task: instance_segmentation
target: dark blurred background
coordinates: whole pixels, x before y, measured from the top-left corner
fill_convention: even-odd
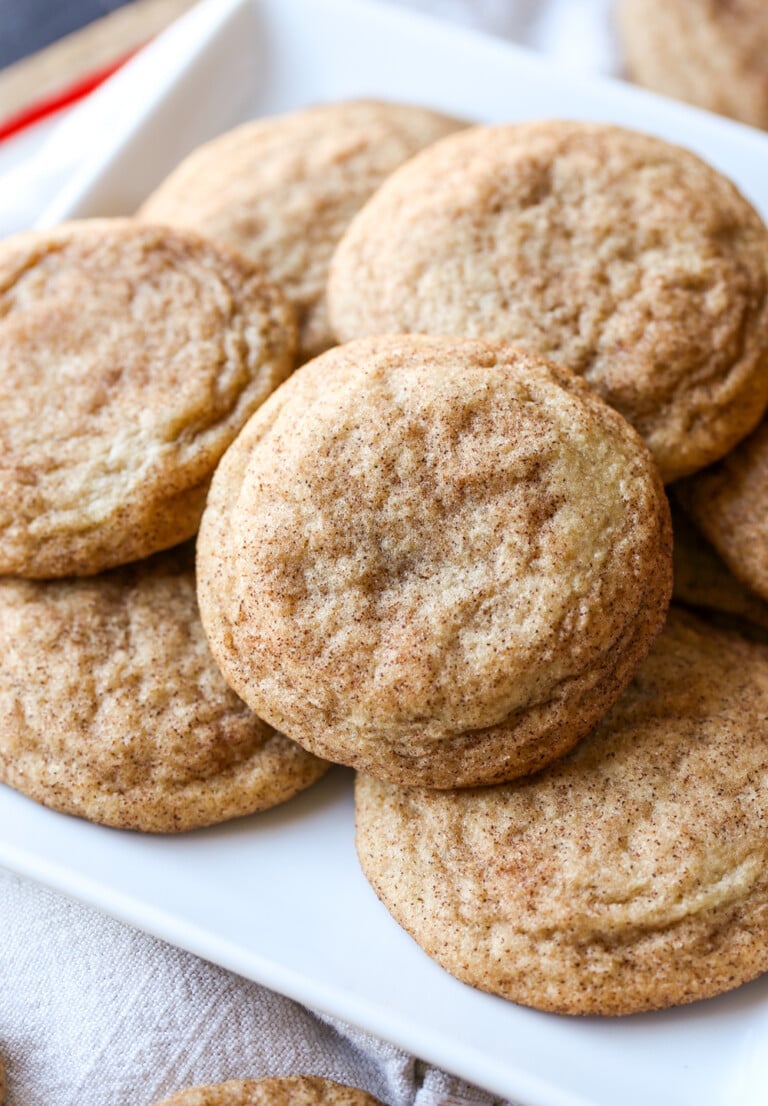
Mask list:
[[[0,69],[27,55],[35,52],[64,36],[126,4],[128,0],[0,0]]]

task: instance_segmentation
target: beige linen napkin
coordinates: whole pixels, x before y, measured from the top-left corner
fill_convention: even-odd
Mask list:
[[[324,1020],[295,1002],[0,869],[0,1053],[7,1067],[9,1106],[146,1106],[185,1086],[236,1078],[299,1073],[320,1075],[363,1088],[391,1106],[492,1106],[496,1099],[418,1061],[394,1047],[331,1019]]]

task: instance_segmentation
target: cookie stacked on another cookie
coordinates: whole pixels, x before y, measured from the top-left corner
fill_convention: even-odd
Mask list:
[[[299,357],[302,362],[334,345],[325,302],[325,288],[331,255],[353,216],[392,171],[418,151],[463,125],[457,120],[418,106],[377,101],[346,101],[246,123],[194,151],[146,200],[138,215],[143,219],[189,227],[239,250],[262,266],[268,277],[278,283],[295,307],[300,328]]]
[[[682,1003],[724,990],[768,969],[767,891],[752,850],[764,833],[768,812],[761,790],[767,777],[758,726],[768,663],[760,647],[675,616],[633,684],[575,750],[531,779],[483,791],[425,791],[397,787],[418,779],[386,773],[372,763],[358,786],[359,846],[364,869],[385,903],[428,952],[461,978],[518,1001],[567,1012],[624,1013]],[[695,472],[727,454],[756,426],[768,401],[768,233],[760,218],[729,181],[690,153],[655,138],[603,124],[550,121],[503,127],[472,128],[442,140],[394,173],[351,223],[333,259],[328,292],[331,322],[340,341],[397,331],[513,341],[574,371],[629,420],[649,443],[666,483]],[[735,706],[744,696],[746,740],[727,787],[713,768],[742,733]],[[740,616],[755,605],[726,584],[705,605],[736,604]],[[717,857],[705,813],[712,795],[720,795]],[[723,651],[730,687],[719,683],[714,657]],[[663,810],[647,809],[647,795],[664,793]],[[616,831],[628,819],[630,841]],[[689,483],[707,487],[708,472]],[[532,663],[542,686],[544,665]],[[757,795],[746,785],[754,769]],[[703,732],[709,756],[699,754]],[[563,586],[550,562],[546,571]]]
[[[0,635],[12,643],[0,659],[0,777],[48,805],[113,825],[155,831],[189,829],[273,805],[316,780],[331,760],[358,768],[358,845],[365,872],[393,913],[449,971],[516,1001],[567,1012],[623,1013],[684,1002],[729,988],[767,968],[764,788],[768,775],[760,728],[768,693],[767,651],[675,612],[658,642],[672,590],[671,526],[663,484],[718,460],[756,427],[768,402],[768,231],[736,188],[692,154],[650,137],[599,124],[551,122],[456,131],[456,120],[404,106],[354,102],[246,125],[193,154],[144,205],[140,220],[96,220],[0,243]],[[277,1102],[284,1091],[248,1081],[185,1092],[193,1102]],[[299,322],[301,359],[331,344],[323,284],[340,236],[327,298],[341,344],[292,373]],[[143,222],[151,218],[192,224],[251,257],[188,232]],[[761,428],[720,465],[730,474],[761,440]],[[690,479],[688,499],[709,496],[717,467]],[[197,610],[191,546],[201,516],[197,588],[207,644]],[[295,1089],[309,1104],[328,1101],[322,1088]],[[287,299],[266,277],[284,280]]]
[[[468,336],[518,343],[578,373],[633,424],[650,445],[666,483],[693,472],[723,456],[757,424],[768,402],[768,233],[759,216],[730,182],[693,154],[649,135],[595,123],[545,121],[513,125],[471,128],[443,139],[395,172],[354,219],[333,257],[328,293],[331,323],[340,341],[384,333],[405,332]]]
[[[309,750],[397,782],[443,788],[500,782],[540,768],[572,747],[610,707],[638,667],[663,623],[671,588],[671,539],[668,506],[652,456],[631,427],[576,376],[520,349],[478,341],[406,336],[365,340],[330,351],[297,371],[252,418],[216,470],[197,545],[200,609],[212,649],[229,683],[258,714]]]
[[[768,128],[768,8],[762,0],[620,0],[617,7],[619,30],[630,78],[656,91],[731,117],[757,127]]]
[[[0,244],[0,470],[0,623],[0,778],[49,806],[116,826],[161,831],[188,829],[270,806],[314,782],[326,766],[262,723],[228,689],[213,663],[198,619],[192,551],[158,553],[196,533],[211,475],[222,453],[251,413],[292,369],[297,330],[289,304],[252,263],[191,233],[118,220],[94,220],[12,238]]]

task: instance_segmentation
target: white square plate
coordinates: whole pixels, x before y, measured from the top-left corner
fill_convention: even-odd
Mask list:
[[[282,808],[206,831],[168,839],[111,830],[47,811],[7,788],[0,788],[0,863],[92,904],[144,930],[361,1027],[524,1106],[765,1106],[768,1101],[768,976],[731,994],[676,1011],[621,1019],[568,1019],[527,1010],[460,985],[429,960],[384,911],[359,871],[354,851],[351,773],[335,768],[325,781]],[[693,147],[730,175],[768,217],[768,136],[616,83],[579,79],[505,43],[361,0],[207,0],[139,56],[79,112],[78,126],[87,125],[89,113],[110,114],[110,138],[83,166],[75,181],[44,214],[44,225],[72,216],[130,212],[189,148],[242,119],[330,99],[367,95],[424,103],[484,121],[553,116],[605,119],[644,129]]]

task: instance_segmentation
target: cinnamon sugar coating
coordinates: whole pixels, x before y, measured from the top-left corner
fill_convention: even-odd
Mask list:
[[[381,1106],[378,1100],[364,1091],[336,1083],[330,1080],[312,1076],[293,1076],[265,1078],[254,1080],[233,1080],[219,1084],[189,1088],[159,1102],[154,1106]]]
[[[634,80],[656,91],[731,117],[756,127],[768,128],[768,9],[763,0],[620,0],[617,21],[629,74]]]
[[[143,557],[184,540],[196,533],[210,478],[222,453],[249,416],[294,366],[295,326],[289,305],[250,262],[191,233],[117,220],[89,220],[13,237],[0,243],[0,573],[42,578],[89,574]]]
[[[155,832],[175,832],[212,824],[280,804],[318,779],[328,767],[258,719],[225,684],[208,649],[197,610],[192,549],[184,547],[100,576],[53,581],[1,580],[0,590],[0,780],[51,808],[113,826]]]
[[[648,443],[667,482],[700,469],[725,454],[757,424],[768,402],[768,233],[759,216],[728,180],[691,153],[650,136],[602,124],[547,121],[470,129],[442,140],[394,173],[351,223],[333,258],[328,293],[330,317],[339,341],[392,332],[447,334],[518,343],[578,373],[631,422]]]
[[[459,121],[417,106],[373,101],[351,101],[324,105],[246,123],[193,151],[144,203],[138,215],[144,219],[188,227],[238,249],[262,266],[268,277],[279,285],[295,307],[300,327],[300,360],[306,360],[335,344],[326,315],[325,290],[330,259],[338,242],[353,216],[393,170],[424,147],[463,125]]]
[[[571,747],[611,705],[637,668],[662,624],[671,589],[671,540],[668,507],[652,457],[630,426],[573,375],[521,350],[477,341],[391,336],[336,348],[300,369],[255,415],[226,455],[214,478],[198,544],[199,598],[206,632],[225,677],[260,716],[317,754],[393,780],[443,788],[501,781],[539,768]]]
[[[768,743],[764,732],[768,706],[768,648],[718,630],[673,609],[666,627],[628,690],[590,736],[569,755],[536,776],[504,787],[439,793],[359,777],[356,791],[358,852],[365,874],[388,909],[429,955],[464,982],[522,1004],[557,1013],[619,1015],[683,1004],[725,992],[768,970]]]

